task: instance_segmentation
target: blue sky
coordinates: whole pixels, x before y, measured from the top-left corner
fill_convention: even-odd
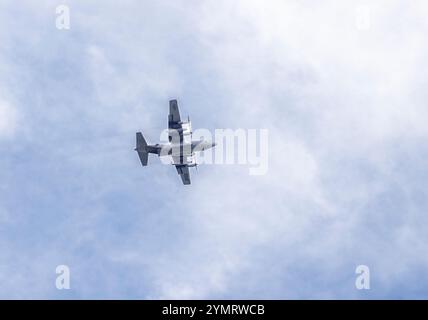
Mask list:
[[[428,5],[423,1],[323,1],[240,1],[122,1],[120,8],[114,1],[21,1],[0,1],[0,298],[88,298],[103,299],[213,298],[340,299],[405,298],[427,299],[428,295],[427,159],[428,115],[426,84],[428,47],[426,43]],[[149,142],[155,142],[167,124],[168,99],[178,98],[183,116],[190,114],[195,128],[269,129],[269,172],[262,176],[249,176],[247,167],[240,165],[207,165],[192,173],[192,186],[184,188],[174,169],[151,157],[151,166],[143,169],[134,150],[135,132],[142,130]],[[65,2],[71,9],[71,29],[61,31],[55,28],[55,8]],[[370,266],[371,290],[358,291],[354,286],[356,265]],[[71,273],[71,290],[55,289],[56,265],[69,265]],[[358,7],[370,9],[370,28],[358,27]]]

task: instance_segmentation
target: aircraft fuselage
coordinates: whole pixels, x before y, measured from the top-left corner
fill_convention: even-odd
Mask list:
[[[194,154],[194,152],[203,151],[211,148],[215,146],[216,144],[209,141],[200,140],[202,141],[193,141],[190,143],[172,144],[174,143],[161,144],[151,145],[147,146],[148,153],[156,154],[159,156],[174,155],[178,156],[182,155],[185,156],[189,156]]]

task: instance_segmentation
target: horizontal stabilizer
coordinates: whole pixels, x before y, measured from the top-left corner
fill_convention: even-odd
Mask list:
[[[144,150],[147,148],[147,143],[141,132],[137,132],[136,135],[136,149],[137,151]]]
[[[187,165],[176,165],[177,172],[180,176],[184,185],[190,185],[191,183],[189,169]]]
[[[147,166],[148,164],[148,156],[147,143],[143,136],[141,132],[137,132],[139,133],[136,133],[136,149],[135,149],[137,152],[141,162],[143,166]]]

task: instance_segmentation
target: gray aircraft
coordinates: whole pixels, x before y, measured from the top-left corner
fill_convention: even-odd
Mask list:
[[[195,158],[195,152],[202,151],[213,147],[217,144],[206,140],[192,141],[192,132],[191,123],[189,118],[184,123],[181,119],[179,110],[177,100],[171,100],[169,103],[168,130],[168,135],[169,143],[163,144],[148,145],[141,132],[136,133],[136,150],[143,166],[148,166],[148,153],[156,154],[159,156],[172,156],[172,162],[181,178],[184,185],[189,185],[191,182],[190,178],[189,167],[198,167]]]

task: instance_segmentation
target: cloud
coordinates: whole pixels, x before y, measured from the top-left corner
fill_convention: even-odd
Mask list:
[[[22,297],[95,298],[355,298],[426,297],[426,257],[426,154],[426,77],[422,72],[428,47],[423,40],[427,30],[424,4],[404,5],[404,1],[379,1],[369,5],[372,21],[368,30],[358,29],[355,22],[360,2],[326,1],[322,6],[309,1],[205,1],[191,6],[184,1],[169,5],[128,0],[119,12],[114,3],[92,4],[82,1],[71,4],[71,31],[59,32],[54,26],[54,3],[48,1],[42,6],[17,8],[17,13],[32,29],[11,28],[16,20],[2,11],[2,23],[10,33],[0,33],[5,50],[0,62],[3,71],[0,81],[11,95],[0,107],[0,135],[12,137],[18,130],[25,132],[19,143],[7,141],[1,161],[1,217],[7,217],[8,228],[2,234],[2,296]],[[269,172],[264,176],[249,176],[246,166],[201,166],[199,172],[192,172],[192,187],[184,189],[174,169],[151,158],[149,168],[141,168],[133,149],[135,131],[142,130],[153,143],[166,125],[167,99],[178,97],[182,114],[191,114],[195,128],[269,128]],[[52,287],[57,264],[68,264],[72,274],[70,294],[58,292]],[[354,288],[355,266],[366,263],[372,270],[372,291],[361,293]],[[16,120],[18,114],[26,119],[25,126]],[[31,292],[26,291],[25,283],[31,283]]]
[[[10,138],[14,135],[17,128],[17,113],[15,109],[10,103],[2,99],[0,99],[0,137],[3,138]]]
[[[273,298],[314,297],[359,297],[353,285],[354,267],[368,260],[378,273],[380,288],[366,297],[404,296],[412,294],[411,283],[393,291],[396,283],[406,282],[413,267],[426,265],[426,260],[416,254],[407,255],[412,241],[404,243],[393,236],[409,229],[422,237],[414,223],[405,218],[410,207],[414,207],[414,214],[424,220],[424,204],[400,198],[404,191],[392,185],[406,185],[410,193],[417,191],[405,177],[421,170],[423,166],[419,159],[421,137],[426,137],[426,108],[421,85],[425,80],[418,70],[427,63],[422,59],[428,48],[421,39],[427,26],[419,12],[427,9],[414,7],[403,12],[401,2],[380,2],[371,7],[373,23],[370,30],[362,32],[355,25],[357,2],[353,5],[332,1],[317,8],[310,2],[275,2],[269,4],[245,1],[238,4],[206,2],[195,11],[192,20],[201,32],[198,36],[205,49],[204,67],[223,83],[224,97],[220,103],[229,106],[224,112],[227,125],[268,126],[272,138],[269,175],[253,180],[240,171],[211,169],[202,187],[186,197],[197,234],[187,237],[190,250],[173,257],[171,265],[156,272],[163,285],[160,297],[184,298],[233,297],[229,290],[234,287],[241,296],[260,297],[260,292]],[[402,19],[402,15],[416,19],[414,23],[391,25]],[[403,156],[416,167],[410,169],[399,165]],[[401,221],[382,226],[392,215]],[[254,287],[245,286],[248,274],[256,278],[250,280]],[[396,260],[398,253],[407,256],[406,262]],[[265,255],[259,251],[276,251],[276,256]],[[270,276],[264,275],[273,265],[276,271]],[[199,251],[193,248],[193,243],[198,243]],[[294,280],[287,277],[288,273],[294,274]],[[264,291],[264,286],[277,288]],[[322,280],[312,279],[316,273]],[[375,223],[369,215],[377,216]]]

